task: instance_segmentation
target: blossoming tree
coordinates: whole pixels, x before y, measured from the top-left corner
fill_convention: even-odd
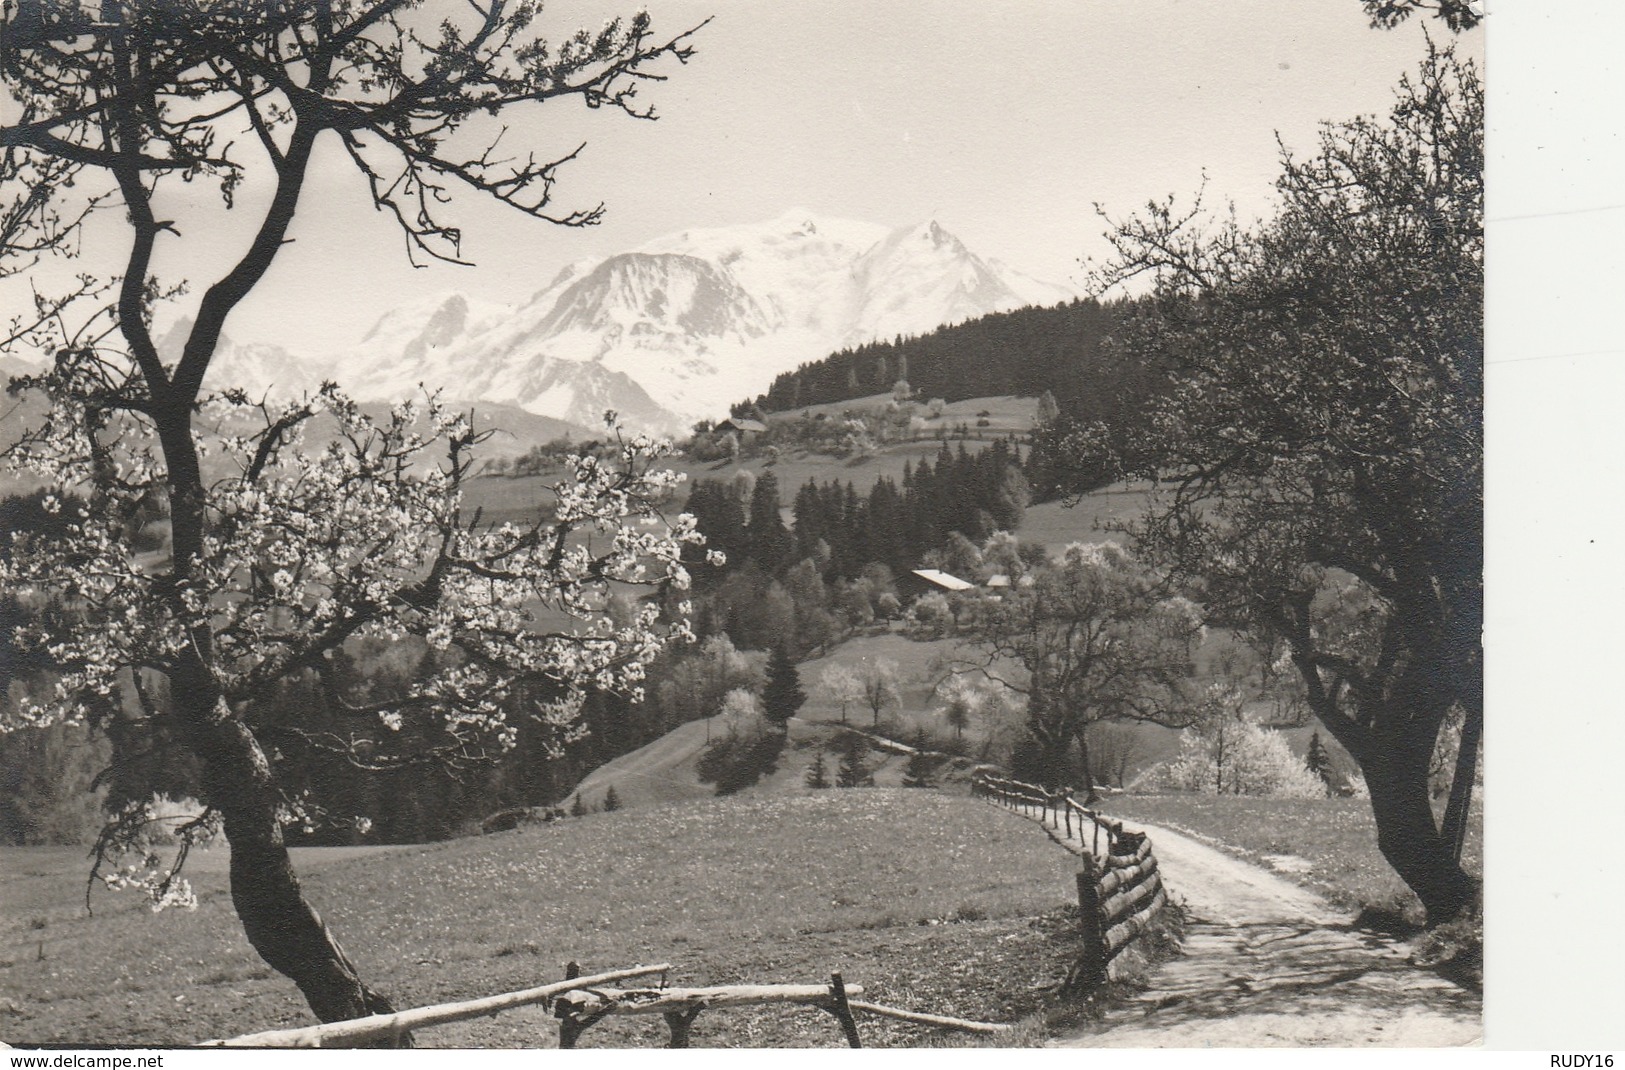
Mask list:
[[[75,611],[71,631],[28,627],[20,638],[47,649],[63,674],[54,696],[23,713],[29,723],[103,717],[127,688],[147,729],[179,740],[200,765],[206,815],[185,830],[189,840],[218,825],[229,843],[232,900],[251,945],[296,984],[324,1022],[387,1011],[302,893],[283,836],[302,808],[279,784],[276,751],[292,741],[339,752],[356,764],[472,760],[512,742],[512,712],[520,689],[540,719],[564,724],[586,688],[633,688],[664,641],[688,634],[682,604],[669,620],[652,603],[612,614],[610,600],[623,585],[686,586],[679,551],[695,538],[691,521],[661,513],[673,477],[651,468],[662,449],[649,439],[619,437],[619,464],[579,456],[542,521],[492,527],[464,514],[460,490],[484,431],[431,397],[371,416],[330,384],[306,399],[276,403],[203,386],[228,317],[263,279],[284,244],[320,143],[335,148],[362,179],[373,206],[400,224],[410,255],[460,260],[461,232],[445,214],[455,191],[492,199],[533,217],[571,226],[595,222],[601,209],[556,213],[551,203],[560,165],[501,143],[503,115],[565,97],[647,119],[635,89],[658,75],[657,61],[688,59],[687,34],[658,43],[645,13],[549,43],[532,27],[542,5],[528,0],[421,4],[399,0],[211,0],[22,0],[8,7],[0,54],[10,100],[0,132],[0,274],[55,254],[74,256],[96,210],[115,203],[129,240],[119,272],[43,295],[11,324],[5,344],[46,352],[51,367],[12,385],[48,398],[49,410],[8,455],[56,488],[89,496],[60,532],[16,541],[0,572],[7,588],[58,592]],[[208,232],[164,217],[191,204],[185,183],[213,183],[229,208],[259,213],[246,249],[203,289],[178,361],[165,362],[153,339],[153,306],[188,281],[155,277],[155,250]],[[386,702],[347,693],[329,661],[351,640],[412,635],[438,651],[432,671]],[[248,699],[277,682],[300,674],[325,682],[329,704],[352,722],[345,731],[256,723]],[[147,815],[132,808],[113,821],[98,847],[112,881],[144,884],[158,905],[186,901],[178,863],[112,861]],[[128,520],[155,498],[167,503],[172,539],[157,556],[134,552]],[[237,195],[252,174],[270,180],[270,198],[251,207]],[[109,287],[116,300],[106,315],[72,315]],[[419,744],[404,753],[388,740],[408,736]]]

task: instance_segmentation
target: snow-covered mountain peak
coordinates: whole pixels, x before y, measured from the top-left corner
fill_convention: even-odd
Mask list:
[[[258,342],[239,344],[223,332],[219,338],[205,376],[205,383],[211,389],[241,388],[251,397],[288,398],[315,389],[319,378],[300,360],[281,346]],[[181,360],[183,348],[196,322],[191,316],[181,316],[156,332],[155,345],[162,361],[172,367]]]
[[[617,337],[659,334],[693,338],[754,337],[766,332],[769,326],[757,304],[724,267],[699,257],[675,253],[633,252],[613,255],[565,290],[537,328],[543,333],[554,334],[570,331],[613,332]]]
[[[731,402],[766,389],[775,375],[849,345],[900,334],[921,334],[948,323],[1068,296],[976,256],[935,220],[895,229],[794,208],[764,222],[679,231],[620,254],[571,263],[516,308],[497,308],[454,294],[437,295],[381,316],[362,344],[332,358],[337,375],[359,398],[383,400],[407,395],[421,382],[456,399],[512,404],[537,414],[593,425],[604,408],[614,408],[639,428],[678,432],[700,417],[719,417]]]

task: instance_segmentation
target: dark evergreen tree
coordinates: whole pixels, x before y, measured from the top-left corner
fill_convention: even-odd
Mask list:
[[[1318,729],[1311,736],[1306,757],[1306,764],[1310,771],[1316,775],[1326,784],[1329,791],[1334,789],[1330,757],[1320,738]]]
[[[843,788],[850,788],[873,785],[873,776],[866,763],[868,745],[862,736],[850,731],[843,736],[841,743],[841,758],[837,771],[836,786]]]
[[[615,788],[612,784],[606,792],[602,806],[603,812],[612,812],[621,809],[621,802]]]
[[[793,539],[782,519],[777,477],[770,470],[757,477],[749,505],[748,552],[768,574],[774,574],[790,564],[793,551]]]
[[[805,776],[805,783],[809,788],[818,789],[830,788],[831,784],[828,776],[827,765],[823,751],[819,749]]]
[[[805,702],[807,694],[800,688],[798,671],[794,661],[790,657],[783,641],[775,645],[769,657],[766,671],[767,677],[763,695],[763,713],[769,722],[784,727],[787,722]]]
[[[705,564],[707,553],[712,550],[722,551],[730,564],[739,565],[749,553],[743,504],[730,484],[714,480],[700,480],[695,483],[684,509],[696,518],[697,529],[706,536],[707,542],[703,547],[686,547],[684,552],[685,562],[697,579],[717,575],[722,571]]]
[[[713,783],[718,796],[731,795],[756,784],[762,777],[775,772],[787,738],[784,733],[767,732],[720,739],[713,743],[702,755],[697,767],[697,773],[701,783]]]
[[[579,792],[574,797],[569,813],[571,817],[579,818],[585,816],[589,811]]]
[[[928,752],[925,730],[921,728],[916,733],[912,744],[914,749],[904,769],[902,783],[906,787],[930,788],[936,786],[936,775],[939,759]]]

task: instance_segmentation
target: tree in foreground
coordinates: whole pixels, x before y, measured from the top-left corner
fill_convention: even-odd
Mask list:
[[[767,664],[767,677],[762,697],[763,714],[768,721],[783,728],[805,702],[807,696],[800,686],[798,671],[784,644],[780,643],[773,648]]]
[[[391,1009],[364,981],[301,890],[283,834],[309,817],[277,778],[282,748],[332,749],[360,767],[477,760],[513,742],[509,716],[523,691],[527,714],[566,730],[585,688],[635,690],[650,657],[687,627],[646,604],[620,623],[607,612],[610,584],[685,585],[678,554],[693,528],[660,514],[674,477],[649,468],[661,451],[642,437],[620,441],[618,464],[577,456],[545,523],[488,528],[461,514],[460,487],[484,432],[431,399],[372,417],[331,387],[284,405],[203,388],[228,317],[265,277],[287,239],[318,149],[349,162],[374,207],[399,224],[409,255],[461,262],[461,232],[445,214],[454,191],[490,198],[535,218],[573,226],[596,222],[600,208],[557,213],[551,201],[561,164],[512,144],[499,120],[559,97],[650,118],[634,93],[662,58],[687,59],[686,35],[660,44],[643,13],[549,44],[533,29],[540,5],[524,0],[439,5],[343,0],[190,4],[161,0],[32,0],[9,7],[0,52],[11,106],[0,132],[0,272],[16,273],[43,256],[77,254],[87,213],[114,202],[129,239],[120,275],[41,297],[6,332],[7,346],[45,353],[50,369],[13,386],[45,393],[50,413],[9,455],[56,489],[88,494],[62,534],[21,543],[4,565],[0,583],[61,594],[82,618],[72,632],[21,637],[50,651],[64,675],[56,695],[23,714],[33,724],[102,718],[117,688],[133,691],[146,731],[175,739],[201,764],[204,819],[188,828],[189,840],[218,824],[229,842],[231,896],[249,942],[269,964],[292,979],[325,1022]],[[347,641],[420,635],[436,654],[431,672],[388,700],[347,693],[331,668]],[[238,261],[212,281],[160,278],[160,249],[187,263],[195,241],[219,242],[210,222],[172,217],[203,200],[186,184],[212,184],[226,206],[255,216]],[[267,687],[297,677],[318,679],[351,726],[340,732],[255,722],[248,702]],[[153,340],[154,305],[190,283],[203,288],[177,361],[166,363]],[[172,541],[161,562],[136,560],[126,522],[155,499],[168,503]],[[171,868],[100,870],[110,881],[143,883],[158,904],[184,902],[183,849]],[[136,841],[144,814],[127,808],[101,837],[99,866]],[[112,286],[110,315],[72,315]],[[571,625],[536,627],[535,606]],[[325,445],[300,448],[307,429],[318,428]]]
[[[1401,81],[1390,115],[1325,125],[1312,158],[1284,157],[1276,215],[1254,228],[1175,211],[1167,202],[1113,227],[1116,256],[1097,281],[1108,286],[1148,277],[1155,296],[1118,338],[1148,359],[1170,359],[1178,378],[1137,467],[1168,489],[1152,505],[1139,533],[1143,550],[1191,587],[1212,612],[1286,648],[1317,720],[1357,761],[1368,786],[1381,852],[1422,901],[1431,924],[1448,920],[1474,900],[1477,884],[1460,867],[1482,722],[1483,105],[1476,67],[1432,46],[1418,73]],[[1463,719],[1463,737],[1444,819],[1436,820],[1428,798],[1428,765],[1452,710]]]
[[[984,676],[1025,699],[1030,742],[1034,745],[1036,769],[1029,773],[1051,788],[1070,782],[1072,747],[1081,749],[1087,796],[1095,797],[1085,728],[1102,719],[1135,720],[1182,725],[1190,716],[1184,694],[1203,633],[1202,619],[1190,601],[1162,594],[1159,578],[1116,543],[1069,545],[1059,563],[1034,573],[1034,582],[979,606],[971,635],[963,643],[952,666],[957,673]]]

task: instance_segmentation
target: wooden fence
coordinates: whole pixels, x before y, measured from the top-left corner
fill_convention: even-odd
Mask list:
[[[1041,787],[979,772],[972,780],[972,793],[1047,823],[1069,848],[1075,837],[1083,868],[1076,877],[1084,951],[1068,982],[1069,987],[1091,987],[1105,979],[1111,960],[1149,925],[1168,900],[1151,842],[1145,834],[1127,831],[1122,824],[1076,802],[1068,791],[1051,791]]]
[[[384,1015],[301,1028],[270,1031],[203,1043],[206,1047],[299,1048],[379,1046],[400,1046],[412,1031],[487,1016],[527,1005],[550,1006],[559,1023],[558,1047],[573,1049],[586,1029],[606,1016],[624,1014],[661,1014],[670,1028],[670,1048],[688,1048],[690,1026],[703,1010],[767,1004],[804,1005],[827,1011],[838,1021],[849,1047],[862,1047],[854,1012],[979,1034],[1007,1032],[1012,1026],[909,1011],[848,998],[864,993],[860,985],[846,985],[839,972],[832,974],[829,985],[738,985],[701,988],[669,988],[663,982],[671,964],[640,966],[585,976],[572,961],[563,981],[469,1001],[435,1005]],[[659,987],[609,987],[621,981],[663,974]]]

